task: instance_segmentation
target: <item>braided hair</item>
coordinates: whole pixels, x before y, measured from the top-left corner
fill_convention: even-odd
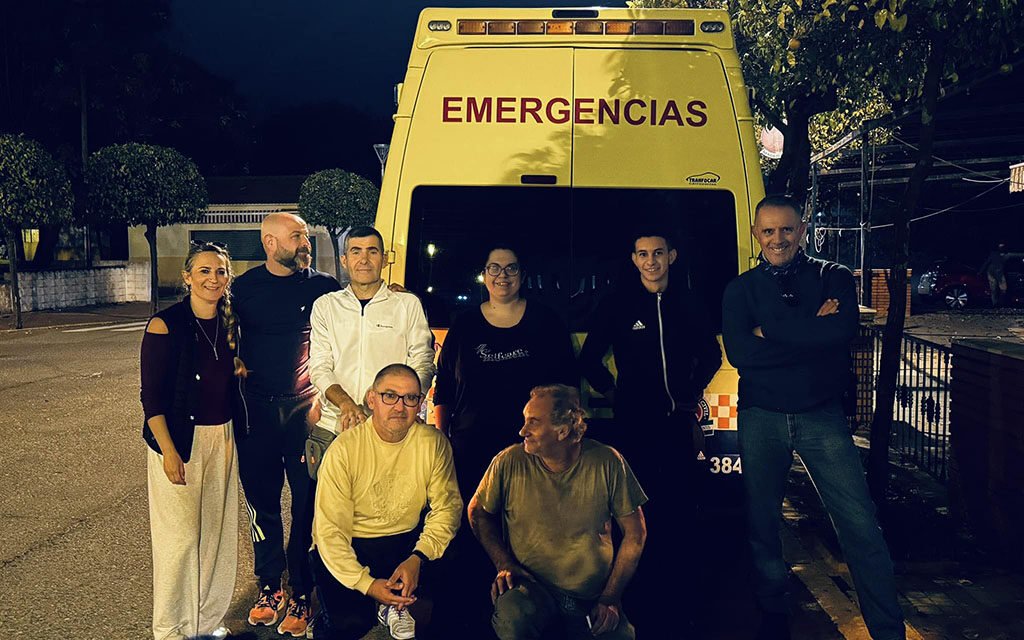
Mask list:
[[[212,252],[224,258],[226,265],[228,281],[224,294],[218,302],[218,314],[226,331],[227,344],[232,351],[237,353],[237,317],[232,310],[230,285],[234,278],[231,262],[231,256],[226,246],[218,242],[198,242],[192,241],[184,265],[183,270],[190,273],[196,257],[199,253]],[[190,294],[191,289],[189,285],[185,283],[184,288],[186,294]]]

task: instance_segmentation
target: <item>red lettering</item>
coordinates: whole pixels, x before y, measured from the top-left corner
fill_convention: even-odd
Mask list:
[[[672,120],[679,126],[684,126],[684,123],[676,103],[675,100],[669,99],[665,111],[662,115],[658,126],[663,126],[667,121]]]
[[[536,123],[543,123],[538,111],[542,108],[542,101],[537,98],[523,97],[521,101],[520,123],[525,123],[527,114],[532,116]]]
[[[611,103],[604,99],[599,99],[598,123],[603,125],[606,115],[612,124],[619,124],[620,114],[620,102],[618,99],[614,99]]]
[[[479,104],[474,96],[467,99],[467,106],[468,122],[491,122],[491,115],[492,99],[488,97],[481,98]]]
[[[512,97],[498,97],[496,100],[496,122],[501,123],[514,123],[515,119],[514,112],[516,99]]]
[[[593,118],[587,119],[583,119],[583,115],[592,115],[594,111],[592,106],[583,107],[586,105],[592,105],[596,99],[593,98],[576,98],[574,101],[574,124],[594,124]]]
[[[570,117],[569,101],[564,98],[554,98],[547,102],[546,111],[547,117],[550,122],[557,124],[563,124],[568,122]],[[561,105],[563,108],[558,111],[557,116],[553,111],[553,107],[557,104]]]
[[[687,110],[694,118],[687,117],[686,122],[690,125],[696,127],[704,126],[707,122],[707,113],[701,109],[707,109],[707,105],[701,101],[695,100],[688,103]]]
[[[624,117],[627,123],[633,125],[638,125],[643,124],[646,120],[646,116],[641,114],[639,118],[634,118],[632,115],[632,108],[635,106],[640,106],[641,108],[646,105],[643,100],[637,99],[632,99],[627,101],[624,108]]]
[[[458,115],[461,111],[461,97],[443,97],[443,122],[462,122],[462,118]]]

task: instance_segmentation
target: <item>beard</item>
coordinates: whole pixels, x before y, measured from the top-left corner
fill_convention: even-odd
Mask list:
[[[280,250],[274,254],[274,258],[275,262],[293,271],[308,268],[311,263],[311,257],[308,251],[304,249],[299,249],[293,252],[289,252],[285,250]]]

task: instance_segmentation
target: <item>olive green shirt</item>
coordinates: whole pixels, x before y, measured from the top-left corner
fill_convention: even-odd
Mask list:
[[[476,492],[477,501],[489,514],[503,516],[508,534],[510,548],[517,561],[542,582],[576,598],[593,599],[600,595],[611,571],[614,555],[611,533],[611,519],[630,515],[648,499],[623,457],[614,449],[593,440],[583,439],[581,456],[570,468],[560,473],[549,472],[538,457],[525,453],[522,444],[510,446],[493,459]]]

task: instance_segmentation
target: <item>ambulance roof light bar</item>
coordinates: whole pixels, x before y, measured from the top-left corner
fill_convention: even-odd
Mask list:
[[[589,19],[583,20],[560,19],[556,20],[465,20],[459,19],[457,29],[458,35],[647,35],[684,36],[695,35],[695,22],[691,20],[613,20],[605,21]],[[703,32],[709,30],[702,25]],[[552,13],[561,15],[558,10]],[[575,13],[583,13],[580,9]],[[594,18],[597,12],[593,10]]]

